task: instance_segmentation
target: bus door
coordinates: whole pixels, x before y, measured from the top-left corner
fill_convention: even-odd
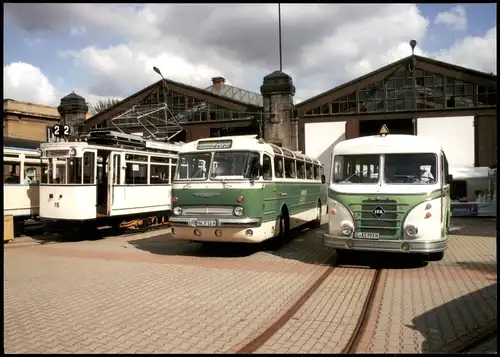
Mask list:
[[[98,213],[97,208],[97,176],[96,172],[97,164],[96,160],[97,154],[97,150],[87,149],[83,149],[82,181],[83,187],[87,187],[89,190],[89,195],[92,194],[86,199],[91,200],[94,196],[94,200],[93,204],[96,208],[96,213]],[[91,187],[93,192],[90,193]]]

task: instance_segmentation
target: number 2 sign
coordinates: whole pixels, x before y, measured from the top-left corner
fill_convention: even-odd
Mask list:
[[[52,132],[55,137],[68,136],[70,133],[70,127],[67,125],[62,125],[56,124],[58,125],[54,125],[52,129]]]

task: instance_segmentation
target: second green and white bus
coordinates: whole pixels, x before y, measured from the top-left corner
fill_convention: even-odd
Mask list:
[[[428,138],[409,135],[387,135],[387,129],[384,125],[380,135],[359,138],[343,141],[335,146],[332,155],[331,175],[328,192],[329,222],[328,231],[324,236],[324,245],[336,249],[338,253],[348,250],[352,250],[417,253],[424,255],[424,260],[434,261],[442,259],[448,243],[447,237],[450,221],[450,207],[449,184],[452,178],[448,173],[448,163],[442,145]]]
[[[170,219],[173,238],[201,242],[235,242],[258,243],[276,236],[284,237],[290,229],[306,224],[319,226],[322,215],[326,213],[326,188],[322,165],[317,159],[268,143],[254,135],[202,139],[185,144],[179,152],[179,162],[172,188],[172,207],[173,215]]]

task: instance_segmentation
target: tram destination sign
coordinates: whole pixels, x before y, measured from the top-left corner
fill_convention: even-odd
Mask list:
[[[202,141],[198,142],[197,147],[198,150],[222,149],[230,149],[232,146],[232,140],[220,140],[218,141]]]

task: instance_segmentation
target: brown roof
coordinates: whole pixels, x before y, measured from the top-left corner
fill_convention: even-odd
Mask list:
[[[86,122],[86,126],[90,127],[112,118],[118,115],[149,96],[155,89],[161,85],[162,80],[160,80],[133,94],[105,110],[95,115]],[[204,89],[168,79],[164,79],[169,89],[184,89],[191,94],[190,95],[206,99],[211,98],[215,101],[216,100],[221,101],[228,106],[240,111],[244,111],[249,104],[249,103],[232,98],[227,97],[222,95],[218,95],[209,90]]]
[[[297,104],[296,107],[299,108],[320,98],[356,83],[362,80],[366,79],[391,68],[394,68],[401,65],[414,57],[411,55],[402,59],[380,68],[367,74],[345,83],[319,94]],[[479,71],[463,67],[448,63],[425,57],[415,55],[416,61],[422,62],[441,67],[450,69],[482,78],[496,82],[497,76],[493,74]]]

